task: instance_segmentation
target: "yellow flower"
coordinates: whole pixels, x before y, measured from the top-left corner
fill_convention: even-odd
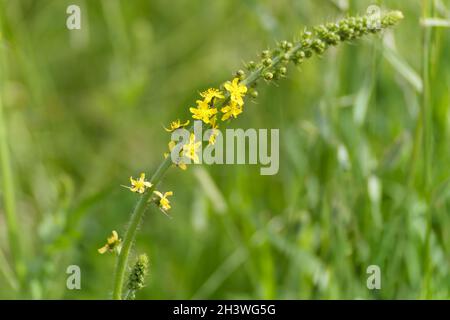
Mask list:
[[[184,127],[188,125],[190,121],[188,119],[185,123],[181,123],[181,122],[178,118],[176,121],[172,121],[170,124],[170,128],[163,128],[168,132],[172,132],[176,130],[177,129]]]
[[[159,201],[159,207],[165,211],[169,210],[171,208],[170,203],[170,202],[167,198],[168,196],[172,196],[173,194],[173,192],[172,191],[166,192],[163,194],[161,192],[157,191],[152,191],[160,198]]]
[[[194,161],[194,163],[198,163],[199,162],[199,158],[197,152],[200,147],[201,147],[201,141],[197,142],[195,140],[195,136],[192,132],[191,134],[189,143],[183,145],[183,154]]]
[[[103,254],[108,251],[108,252],[112,252],[115,251],[118,253],[120,253],[121,243],[121,238],[120,240],[118,234],[114,229],[112,232],[112,236],[107,238],[107,243],[102,247],[98,249],[99,254]]]
[[[212,129],[211,135],[210,135],[208,140],[209,142],[209,144],[214,145],[216,141],[216,138],[219,132],[218,130],[219,126],[217,124],[217,116],[213,116],[215,117],[211,118],[211,131]]]
[[[210,122],[210,118],[215,114],[217,113],[217,109],[215,108],[210,108],[209,106],[209,102],[200,100],[196,100],[197,106],[197,108],[191,108],[189,109],[192,114],[193,112],[193,118],[196,119],[201,120],[205,123],[207,124]]]
[[[230,118],[231,117],[237,118],[237,116],[243,112],[242,107],[243,106],[240,106],[236,103],[232,101],[231,100],[230,104],[222,108],[221,111],[223,114],[221,120],[224,121]]]
[[[209,89],[199,94],[205,99],[203,100],[208,103],[209,103],[215,98],[220,99],[224,99],[224,95],[223,94],[220,90],[212,88]]]
[[[167,158],[170,154],[176,145],[175,141],[170,141],[169,144],[168,143],[170,153],[164,153],[164,158]],[[180,169],[185,170],[187,169],[187,165],[181,160],[177,163],[175,163],[175,166],[179,167]]]
[[[131,177],[130,176],[131,187],[128,188],[133,192],[136,192],[141,194],[145,192],[146,188],[148,188],[152,187],[152,185],[150,182],[146,181],[145,180],[145,174],[143,173],[141,173],[140,178],[137,180],[136,180]]]
[[[244,105],[243,98],[247,91],[247,87],[238,83],[239,82],[239,78],[234,78],[231,83],[230,81],[226,82],[224,86],[226,90],[230,93],[231,101],[235,102],[236,103],[240,106]]]

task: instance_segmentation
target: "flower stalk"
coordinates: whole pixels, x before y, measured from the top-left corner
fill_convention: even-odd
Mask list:
[[[247,73],[242,70],[237,71],[233,81],[226,82],[223,87],[227,90],[222,94],[216,89],[210,89],[202,94],[204,101],[197,100],[198,108],[190,108],[193,118],[201,120],[209,127],[217,128],[216,122],[219,109],[223,114],[222,121],[236,118],[243,110],[243,97],[256,98],[258,94],[255,88],[261,79],[267,82],[276,81],[286,77],[288,64],[293,63],[298,66],[308,59],[315,55],[321,55],[330,47],[340,43],[355,40],[369,34],[376,34],[387,28],[395,25],[403,19],[403,14],[398,11],[391,11],[382,16],[378,21],[373,21],[371,16],[349,17],[338,22],[318,26],[310,31],[306,30],[302,33],[299,40],[295,42],[282,41],[275,50],[264,50],[261,54],[261,59],[258,63],[250,62],[246,65]],[[140,197],[131,216],[124,239],[122,249],[117,260],[113,297],[115,299],[123,299],[122,292],[126,270],[132,245],[134,241],[139,224],[146,210],[154,191],[166,172],[172,165],[172,158],[168,155],[162,162],[150,180],[151,186],[147,188]],[[174,127],[181,126],[180,122],[175,122]]]

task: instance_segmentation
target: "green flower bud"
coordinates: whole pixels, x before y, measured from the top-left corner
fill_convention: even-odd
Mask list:
[[[273,73],[269,72],[265,72],[264,75],[264,79],[269,81],[273,79],[274,77]]]
[[[304,59],[306,56],[304,51],[298,51],[295,55],[295,57],[300,59]]]
[[[319,39],[315,39],[313,42],[312,47],[314,51],[318,54],[322,54],[325,51],[326,47],[325,43],[321,40]]]
[[[263,52],[262,50],[261,56],[263,59],[270,58],[271,54],[269,50],[264,50]]]
[[[239,70],[236,72],[236,76],[241,80],[245,78],[245,72],[243,70]]]
[[[304,61],[304,59],[299,58],[295,58],[293,61],[295,65],[299,65],[303,63]]]
[[[312,44],[312,40],[308,38],[304,39],[301,42],[302,47],[306,49],[310,47]]]
[[[399,22],[404,19],[404,16],[402,12],[400,11],[393,11],[388,13],[382,18],[381,22],[381,26],[384,28],[385,28],[396,25]]]
[[[284,63],[290,62],[289,61],[291,57],[291,55],[287,53],[286,53],[282,56],[281,61]]]
[[[253,61],[251,61],[247,63],[246,67],[249,71],[253,71],[256,67],[256,63]]]
[[[266,67],[268,67],[272,65],[272,59],[268,58],[267,58],[263,60],[263,65]]]
[[[280,48],[285,51],[287,51],[291,49],[293,45],[291,42],[286,41],[282,41],[280,44]]]

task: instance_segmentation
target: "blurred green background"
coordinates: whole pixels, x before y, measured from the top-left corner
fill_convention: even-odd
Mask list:
[[[364,14],[370,4],[403,11],[406,19],[394,30],[328,51],[323,57],[309,60],[298,70],[291,65],[287,78],[276,85],[260,85],[258,102],[248,104],[244,114],[231,125],[236,128],[280,128],[280,172],[274,176],[259,176],[259,166],[194,166],[185,171],[170,170],[160,189],[174,191],[170,220],[155,208],[149,210],[140,228],[133,254],[148,253],[152,266],[146,287],[136,295],[140,299],[273,299],[323,299],[450,298],[450,150],[450,36],[448,27],[424,27],[421,18],[434,17],[450,22],[450,1],[276,0],[165,1],[0,0],[0,48],[3,59],[0,87],[3,115],[0,123],[3,134],[0,221],[0,298],[67,299],[105,299],[111,297],[115,260],[112,255],[100,255],[97,251],[114,228],[122,235],[137,196],[120,186],[144,170],[149,177],[162,159],[170,136],[161,128],[176,118],[187,119],[200,90],[228,81],[244,61],[255,60],[260,51],[299,34],[305,27],[336,20],[349,14]],[[66,7],[72,3],[82,7],[82,30],[69,31],[66,27]],[[81,290],[66,289],[66,267],[73,264],[81,266]],[[379,265],[382,276],[381,290],[367,290],[367,266]],[[7,210],[16,211],[19,244],[8,242]],[[15,260],[26,270],[21,282],[15,274]],[[7,166],[8,149],[11,166]]]

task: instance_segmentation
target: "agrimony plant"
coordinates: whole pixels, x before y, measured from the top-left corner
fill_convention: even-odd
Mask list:
[[[251,61],[245,65],[245,70],[238,70],[235,77],[219,88],[211,88],[201,93],[201,99],[196,101],[196,106],[189,109],[193,119],[202,121],[203,125],[212,130],[209,139],[209,144],[214,144],[219,122],[224,122],[237,117],[244,111],[245,99],[257,99],[258,93],[256,87],[260,81],[272,82],[286,77],[289,64],[300,65],[313,56],[323,54],[329,47],[361,38],[366,35],[379,33],[385,29],[393,26],[403,19],[403,14],[399,11],[390,11],[375,20],[373,16],[361,16],[345,18],[336,23],[330,23],[304,30],[297,41],[281,41],[274,50],[264,50],[257,62]],[[140,195],[128,224],[120,250],[110,250],[108,244],[102,251],[114,251],[117,255],[117,262],[114,283],[113,299],[133,298],[136,291],[142,287],[149,261],[141,255],[131,271],[127,285],[128,291],[125,297],[122,292],[131,250],[139,224],[149,204],[154,202],[165,214],[170,208],[170,202],[168,198],[174,194],[170,191],[163,193],[155,189],[168,169],[172,166],[185,170],[188,164],[181,161],[174,163],[167,152],[164,159],[148,182],[145,178],[145,174],[141,174],[139,179],[130,178],[131,185],[130,190]],[[195,163],[199,160],[196,154],[202,142],[196,140],[192,132],[189,141],[181,148],[181,154]],[[172,122],[166,130],[170,132],[189,125],[189,120],[184,122],[178,119]],[[169,141],[169,152],[175,147],[175,141]],[[110,242],[118,241],[118,235],[113,234],[114,238]],[[194,128],[190,127],[191,133]]]

